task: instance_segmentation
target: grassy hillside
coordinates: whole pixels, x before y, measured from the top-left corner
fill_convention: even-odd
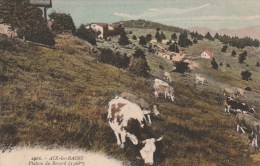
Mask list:
[[[97,62],[93,56],[91,45],[76,38],[68,36],[58,36],[57,41],[57,49],[51,49],[39,47],[20,42],[9,41],[10,46],[0,47],[0,105],[1,110],[0,135],[1,149],[19,145],[30,146],[38,145],[42,146],[46,145],[50,146],[77,147],[87,150],[102,151],[123,161],[130,162],[131,165],[142,165],[142,161],[129,142],[123,150],[116,145],[116,139],[105,118],[108,101],[121,92],[126,90],[137,94],[152,103],[157,103],[161,113],[159,117],[153,120],[153,128],[156,134],[164,137],[161,157],[156,159],[156,165],[174,166],[188,166],[192,165],[213,166],[217,165],[228,166],[257,165],[250,156],[250,151],[246,137],[235,132],[235,121],[232,115],[227,115],[220,110],[222,103],[221,91],[216,91],[208,87],[194,86],[191,77],[186,77],[177,73],[172,73],[174,81],[173,85],[177,99],[174,103],[161,99],[155,100],[152,93],[152,82],[155,77],[161,77],[161,72],[158,67],[160,63],[165,69],[170,70],[171,66],[157,57],[151,55],[147,57],[151,70],[152,77],[148,78],[138,77],[115,67]],[[208,72],[216,72],[209,68]]]

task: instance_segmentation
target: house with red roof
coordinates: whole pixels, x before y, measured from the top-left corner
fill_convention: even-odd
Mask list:
[[[201,58],[205,58],[208,59],[213,58],[214,55],[212,54],[214,53],[209,50],[205,50],[203,53],[202,51]]]

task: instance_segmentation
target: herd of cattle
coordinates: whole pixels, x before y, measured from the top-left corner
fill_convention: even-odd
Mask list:
[[[123,92],[117,96],[108,103],[108,113],[107,118],[110,126],[114,133],[116,137],[117,143],[123,149],[127,138],[137,147],[146,165],[153,165],[154,161],[154,153],[157,147],[157,142],[162,140],[163,136],[155,137],[151,128],[151,117],[159,115],[160,113],[156,104],[150,105],[148,102],[134,94],[127,92]],[[260,121],[254,117],[255,112],[254,108],[250,108],[246,103],[235,100],[244,95],[244,91],[238,88],[239,89],[232,90],[227,88],[222,92],[225,98],[224,103],[225,107],[225,111],[229,113],[235,113],[237,121],[237,129],[238,133],[240,130],[245,134],[245,130],[251,133],[251,141],[253,147],[258,147],[258,137],[260,133]],[[154,94],[155,98],[162,96],[173,103],[175,99],[173,87],[172,87],[166,82],[156,78],[153,84]],[[203,85],[205,81],[205,78],[199,75],[195,75],[195,80],[196,84],[200,83]],[[165,72],[163,77],[167,82],[172,82],[172,80],[169,73]]]

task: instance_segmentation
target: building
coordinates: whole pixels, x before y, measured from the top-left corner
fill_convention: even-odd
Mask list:
[[[208,59],[213,58],[214,55],[212,54],[214,53],[208,50],[204,50],[206,51],[202,52],[201,57],[204,58]]]
[[[43,12],[45,20],[47,20],[47,10],[48,8],[52,8],[52,0],[30,0],[30,3],[35,6],[38,7],[43,8]]]
[[[100,23],[91,23],[86,26],[87,29],[92,29],[97,33],[97,37],[102,39],[109,36],[113,36],[118,35],[123,31],[124,31],[124,25],[120,23],[121,24],[116,24]]]

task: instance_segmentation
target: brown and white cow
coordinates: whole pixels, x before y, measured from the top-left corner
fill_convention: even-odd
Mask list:
[[[172,101],[174,101],[175,96],[174,95],[174,91],[172,87],[167,83],[159,79],[155,79],[154,82],[154,83],[153,87],[155,91],[154,92],[156,98],[160,97],[159,96],[159,94],[164,94],[166,100],[167,97],[168,98]]]
[[[236,97],[240,97],[244,96],[245,93],[243,89],[239,88],[231,87],[233,88],[226,88],[228,87],[224,88],[223,92],[223,96],[230,96],[234,98]]]
[[[131,93],[127,92],[122,92],[120,96],[134,103],[135,103],[140,106],[143,111],[143,112],[145,116],[145,120],[149,123],[151,124],[151,116],[154,115],[156,116],[160,114],[158,110],[157,105],[153,104],[155,105],[152,106],[142,98],[135,95]]]
[[[138,105],[127,100],[121,97],[116,97],[109,102],[108,115],[108,119],[110,127],[111,127],[115,134],[117,140],[117,144],[123,148],[126,141],[126,138],[129,138],[134,145],[137,145],[137,147],[140,147],[139,151],[145,163],[145,164],[152,165],[154,161],[153,158],[154,153],[156,149],[156,147],[155,142],[159,141],[163,138],[161,137],[157,139],[148,133],[147,135],[146,127],[147,128],[144,122],[143,123],[144,115],[141,109]]]

